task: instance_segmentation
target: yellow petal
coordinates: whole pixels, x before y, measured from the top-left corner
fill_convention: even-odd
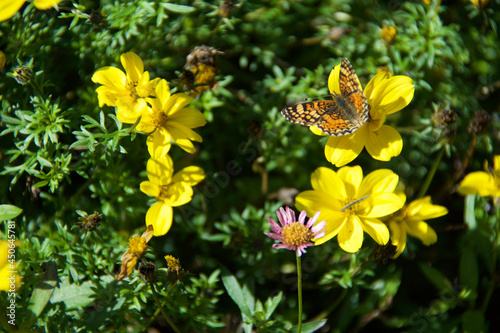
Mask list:
[[[350,167],[346,166],[339,169],[337,173],[342,181],[346,189],[346,195],[342,198],[355,198],[357,192],[359,187],[362,182],[363,178],[363,172],[360,166],[356,166]]]
[[[120,58],[127,75],[128,82],[135,82],[137,83],[140,79],[144,71],[143,63],[140,57],[136,54],[132,52],[128,52],[123,54],[122,54]]]
[[[173,161],[169,155],[165,155],[156,159],[150,158],[147,163],[147,173],[149,181],[155,184],[160,185],[167,185],[172,182],[173,166]]]
[[[494,167],[493,174],[497,175],[497,177],[500,177],[500,155],[495,155],[493,159],[493,163]]]
[[[369,154],[375,159],[382,161],[389,161],[392,157],[397,156],[401,153],[403,142],[401,137],[398,131],[391,127],[384,124],[379,130],[375,131],[370,131],[368,140],[365,142],[365,146]]]
[[[391,220],[390,222],[389,220],[389,226],[391,237],[391,244],[395,246],[396,246],[396,252],[394,256],[391,258],[397,258],[404,250],[406,245],[407,235],[406,231],[403,226],[403,225],[395,221]]]
[[[113,87],[126,94],[128,93],[127,86],[127,82],[126,75],[119,69],[115,67],[108,66],[99,69],[94,73],[91,79],[95,83],[101,84],[109,87]]]
[[[321,219],[327,220],[328,217],[332,219],[338,219],[340,215],[345,214],[340,212],[340,202],[333,197],[326,193],[321,191],[305,191],[299,193],[295,199],[295,207],[300,211],[306,210],[308,216],[313,216],[317,211],[321,211]]]
[[[344,200],[347,194],[344,183],[337,173],[330,169],[325,167],[320,167],[315,170],[311,176],[311,184],[314,190],[320,191],[326,196],[330,196],[338,200]]]
[[[144,181],[140,183],[140,190],[144,193],[148,195],[156,198],[158,197],[160,193],[160,189],[159,185],[153,183],[149,181]]]
[[[347,220],[347,216],[344,214],[339,214],[333,213],[331,214],[327,211],[323,210],[321,213],[321,220],[327,221],[325,228],[325,236],[319,238],[314,241],[315,245],[320,245],[328,241],[337,235]]]
[[[175,174],[172,179],[172,182],[183,182],[191,186],[193,186],[205,179],[205,173],[203,169],[199,167],[195,166],[188,166]]]
[[[162,202],[157,202],[149,208],[146,214],[146,225],[152,225],[154,229],[154,236],[160,236],[164,235],[168,232],[172,225],[173,213],[172,207],[167,205]]]
[[[473,195],[477,193],[481,196],[491,196],[496,192],[495,179],[491,174],[480,171],[470,173],[463,179],[459,186],[458,192],[463,195],[468,194]]]
[[[389,192],[393,192],[397,185],[399,180],[399,176],[389,169],[379,169],[374,171],[367,175],[360,186],[356,197],[360,198],[368,195],[372,195],[376,193]]]
[[[153,133],[153,135],[149,135],[147,139],[148,152],[149,152],[151,157],[155,159],[160,158],[168,154],[171,147],[171,141],[169,136],[163,135],[163,131],[159,130]]]
[[[394,76],[389,78],[386,74],[380,73],[369,82],[364,92],[374,113],[380,113],[391,114],[400,110],[410,103],[413,97],[414,91],[414,87],[412,79],[406,76]]]
[[[321,130],[315,125],[312,126],[311,127],[310,125],[309,130],[314,133],[313,134],[321,136],[326,136],[330,134],[324,132]]]
[[[364,90],[365,97],[369,100],[374,100],[374,99],[378,92],[378,90],[380,86],[383,81],[389,78],[388,72],[384,71],[382,71],[375,75],[369,82],[366,86]]]
[[[424,245],[428,246],[436,243],[437,239],[437,234],[426,222],[422,221],[408,221],[406,224],[406,229],[409,235],[420,239]]]
[[[369,218],[361,218],[363,230],[371,236],[378,244],[383,245],[387,244],[389,240],[390,236],[389,231],[387,227],[384,223],[377,219]]]
[[[399,196],[393,193],[378,193],[370,195],[367,199],[360,202],[357,211],[360,216],[372,218],[378,218],[386,216],[391,214],[402,208],[404,205],[404,203]]]
[[[449,212],[445,207],[437,205],[433,205],[431,202],[430,196],[426,196],[426,197],[412,201],[407,208],[407,215],[408,219],[421,220],[425,220],[440,217],[445,215]]]
[[[195,109],[191,108],[184,108],[179,111],[169,116],[169,121],[172,121],[180,123],[187,127],[192,128],[200,127],[206,124],[206,119],[204,115],[199,111]]]
[[[4,0],[0,2],[0,22],[8,19],[12,17],[23,5],[25,1],[23,0]]]
[[[339,78],[340,76],[340,64],[336,65],[336,67],[335,65],[330,73],[328,80],[328,86],[329,90],[332,95],[339,94],[340,94]]]
[[[38,9],[42,10],[46,10],[58,5],[61,0],[35,0],[34,3],[35,7]]]
[[[166,114],[170,116],[180,111],[186,106],[194,99],[188,95],[184,93],[179,93],[171,96],[166,102],[163,106],[162,108]]]
[[[171,97],[170,90],[170,89],[166,80],[162,79],[161,79],[158,84],[157,84],[155,89],[156,95],[156,100],[158,104],[155,104],[155,107],[160,110],[163,110],[164,105],[166,104],[168,99]]]
[[[338,167],[344,166],[352,161],[359,155],[365,145],[363,140],[366,136],[365,129],[368,127],[364,126],[353,134],[349,135],[341,136],[337,137],[331,136],[328,140],[325,147],[325,156],[328,161],[334,165]]]
[[[340,247],[345,251],[350,253],[354,253],[358,251],[361,247],[363,242],[363,230],[361,224],[361,222],[357,216],[351,215],[346,221],[343,226],[340,230],[338,234],[338,242]]]
[[[180,206],[185,204],[191,201],[193,195],[193,191],[191,187],[187,183],[181,182],[177,182],[169,185],[165,194],[163,198],[165,204],[172,206]]]

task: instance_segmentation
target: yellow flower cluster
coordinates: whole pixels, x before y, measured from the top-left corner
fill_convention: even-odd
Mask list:
[[[139,132],[148,133],[147,146],[151,157],[147,163],[147,169],[148,181],[141,182],[140,187],[142,192],[156,198],[158,201],[150,207],[146,215],[146,225],[154,227],[154,236],[160,236],[166,234],[172,225],[173,215],[172,207],[183,205],[189,202],[192,198],[193,192],[192,187],[204,179],[205,175],[201,168],[194,166],[190,166],[174,174],[174,166],[169,154],[172,141],[187,152],[193,154],[196,150],[192,141],[202,142],[202,137],[192,130],[206,124],[206,118],[201,112],[193,108],[188,107],[193,98],[184,93],[171,94],[170,89],[166,80],[158,78],[151,80],[148,72],[144,70],[144,66],[140,57],[131,51],[121,55],[121,61],[126,73],[117,68],[110,66],[98,69],[93,75],[92,80],[102,85],[96,89],[100,106],[106,105],[116,107],[117,118],[124,123],[137,124],[136,128]]]
[[[10,18],[22,7],[26,0],[0,0],[0,22],[4,21]],[[58,5],[61,0],[34,0],[34,6],[38,9],[43,10],[47,10]]]
[[[393,76],[383,70],[371,80],[363,91],[369,105],[370,119],[352,134],[341,136],[330,136],[326,144],[325,151],[326,159],[340,169],[336,172],[328,168],[320,167],[311,176],[312,190],[301,192],[296,198],[296,209],[306,211],[308,216],[313,216],[316,212],[321,211],[320,219],[326,221],[325,236],[314,240],[316,245],[322,244],[336,236],[340,247],[347,252],[354,253],[362,247],[364,233],[369,234],[379,245],[387,245],[390,239],[395,249],[390,255],[395,259],[405,249],[407,234],[419,238],[426,246],[435,243],[437,239],[436,233],[424,220],[442,216],[448,213],[447,208],[431,204],[430,197],[419,198],[405,206],[406,196],[396,191],[399,179],[398,175],[388,169],[376,170],[364,177],[361,166],[344,166],[356,158],[365,147],[373,158],[382,161],[387,161],[400,154],[403,145],[401,136],[398,131],[384,123],[387,116],[399,111],[409,104],[413,98],[414,90],[412,79],[406,76]],[[328,82],[329,89],[332,95],[340,95],[340,66],[335,66],[331,72]],[[315,126],[310,126],[311,131],[318,135],[326,135]]]

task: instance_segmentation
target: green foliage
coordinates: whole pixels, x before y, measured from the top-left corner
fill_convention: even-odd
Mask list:
[[[383,65],[395,75],[410,75],[416,87],[412,103],[386,120],[403,135],[404,145],[401,155],[388,162],[375,161],[364,151],[351,165],[362,165],[365,175],[374,169],[389,168],[400,176],[400,186],[410,200],[430,194],[434,203],[448,207],[449,215],[429,222],[438,234],[438,243],[426,248],[418,239],[409,236],[404,254],[396,260],[374,261],[375,243],[366,235],[362,251],[349,255],[339,248],[336,238],[318,247],[309,248],[303,256],[304,322],[302,332],[404,331],[409,332],[496,332],[500,326],[497,318],[500,217],[498,202],[488,198],[456,195],[457,185],[466,173],[483,169],[484,161],[500,153],[499,81],[500,73],[500,46],[497,23],[500,19],[500,1],[491,0],[483,10],[468,2],[416,1],[331,0],[279,1],[134,1],[86,0],[61,2],[57,10],[38,11],[32,1],[25,4],[12,18],[0,23],[0,48],[8,61],[0,71],[1,131],[0,215],[4,221],[15,219],[15,225],[3,222],[0,239],[8,239],[9,230],[15,230],[16,259],[23,282],[16,294],[16,328],[2,316],[2,325],[7,331],[138,332],[154,329],[171,332],[156,297],[173,324],[183,332],[293,332],[297,330],[297,278],[293,252],[272,250],[273,241],[264,235],[279,206],[292,205],[296,193],[311,189],[310,174],[319,166],[333,167],[324,157],[323,147],[327,139],[313,135],[307,128],[286,121],[279,112],[284,107],[329,94],[327,85],[330,69],[346,56],[352,62],[363,88]],[[174,209],[174,223],[167,235],[151,239],[142,261],[156,265],[154,286],[136,270],[123,280],[116,280],[129,238],[144,233],[146,212],[153,201],[140,191],[140,182],[147,180],[146,163],[149,157],[145,134],[136,132],[135,125],[121,124],[111,106],[100,107],[92,77],[96,70],[109,65],[123,69],[119,55],[131,51],[139,55],[152,78],[166,78],[173,92],[185,92],[196,97],[190,106],[204,113],[208,125],[195,130],[204,138],[191,156],[174,145],[170,152],[177,171],[192,164],[204,168],[207,179],[195,188],[192,202]],[[182,80],[188,55],[198,45],[212,46],[221,52],[214,57],[217,70],[214,86],[199,94]],[[76,224],[95,210],[104,217],[99,227],[90,231]],[[476,134],[471,128],[476,112],[482,109],[490,116],[486,130]],[[26,66],[34,72],[32,80],[22,85],[15,81],[16,66]],[[179,259],[183,269],[173,272],[162,257],[168,254]],[[381,30],[385,25],[398,28],[393,41],[384,40]],[[9,306],[8,292],[0,291],[0,308]],[[439,121],[448,110],[457,117],[452,123]]]

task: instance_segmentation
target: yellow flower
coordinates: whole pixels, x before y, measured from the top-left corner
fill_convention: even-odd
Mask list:
[[[15,292],[18,288],[20,284],[21,280],[20,276],[17,272],[17,263],[10,258],[11,253],[9,253],[9,249],[13,249],[14,246],[18,244],[17,242],[11,243],[7,241],[0,240],[0,290]]]
[[[389,231],[384,223],[379,218],[392,214],[403,206],[404,202],[394,193],[399,177],[390,170],[386,169],[377,170],[369,174],[363,179],[363,172],[360,166],[340,168],[337,172],[324,167],[317,168],[310,178],[313,190],[301,192],[296,198],[296,206],[298,210],[306,210],[309,217],[321,210],[321,219],[326,221],[326,232],[325,236],[316,240],[314,244],[319,245],[338,235],[338,243],[344,251],[354,253],[360,249],[363,241],[363,232],[368,233],[378,244],[385,245],[389,239]]]
[[[10,18],[22,7],[26,0],[0,0],[0,22],[6,20]],[[35,0],[34,3],[35,7],[41,10],[46,10],[57,5],[61,0]]]
[[[344,166],[354,160],[365,147],[369,154],[375,159],[388,162],[392,157],[399,155],[402,149],[403,141],[398,131],[387,125],[383,125],[387,115],[397,112],[409,104],[414,94],[414,87],[412,79],[406,76],[391,76],[387,71],[383,71],[374,76],[363,91],[370,106],[370,119],[353,134],[342,136],[331,136],[328,140],[325,149],[325,155],[327,160],[338,167]],[[328,84],[331,94],[340,94],[339,83],[340,66],[335,66],[331,72],[328,80]],[[315,126],[310,126],[311,131],[318,135],[326,135]]]
[[[494,198],[500,198],[500,155],[495,155],[493,161],[493,171],[491,172],[489,171],[487,161],[485,161],[485,172],[481,171],[474,172],[467,174],[462,181],[459,186],[458,192],[463,195],[475,195],[476,193],[483,197],[487,197],[490,196]]]
[[[202,126],[206,124],[206,118],[201,112],[189,107],[185,107],[194,99],[184,93],[171,95],[167,81],[161,80],[156,87],[155,91],[157,97],[147,99],[151,106],[144,109],[140,122],[137,126],[137,130],[146,133],[152,133],[151,138],[148,139],[148,146],[152,157],[163,156],[168,152],[168,147],[172,140],[183,149],[190,153],[194,153],[196,150],[191,140],[202,142],[202,137],[191,129]],[[162,151],[160,154],[158,150]]]
[[[475,6],[481,9],[484,9],[487,5],[489,1],[490,0],[470,0]]]
[[[381,33],[382,37],[386,43],[391,44],[394,40],[396,36],[397,32],[397,28],[394,26],[383,26],[381,29]]]
[[[393,258],[397,258],[403,251],[406,245],[407,235],[415,237],[419,239],[427,246],[434,244],[437,240],[437,236],[435,232],[424,220],[432,219],[446,215],[448,211],[445,207],[437,205],[433,205],[429,196],[412,201],[410,204],[406,205],[394,214],[390,216],[387,223],[391,232],[391,242],[396,248],[396,252]],[[399,196],[405,201],[406,199],[404,193]]]
[[[140,185],[141,192],[154,197],[159,201],[150,207],[146,215],[146,224],[154,226],[154,236],[160,236],[166,234],[172,225],[173,213],[172,207],[181,206],[191,201],[193,193],[192,186],[196,185],[205,178],[204,172],[201,168],[194,166],[189,166],[172,176],[173,172],[173,162],[170,156],[166,155],[155,159],[149,158],[147,166],[148,181],[144,181]]]
[[[128,52],[121,55],[121,62],[126,72],[126,74],[118,68],[109,66],[98,69],[92,77],[92,81],[103,85],[96,89],[100,108],[104,105],[112,106],[116,106],[117,118],[124,123],[134,124],[137,120],[147,108],[146,97],[151,97],[154,93],[154,89],[157,84],[159,78],[150,81],[150,77],[148,71],[144,72],[144,67],[141,58],[132,52]]]

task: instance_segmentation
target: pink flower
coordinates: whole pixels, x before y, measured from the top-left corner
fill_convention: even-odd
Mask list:
[[[316,222],[320,214],[319,210],[305,225],[306,212],[305,210],[300,213],[298,222],[297,220],[296,222],[295,213],[287,206],[285,210],[282,206],[276,213],[279,221],[281,223],[282,227],[275,221],[271,218],[267,218],[271,226],[272,232],[265,232],[266,235],[273,239],[281,242],[273,244],[273,248],[278,249],[286,249],[295,251],[299,257],[304,253],[306,253],[305,249],[310,246],[314,246],[314,240],[325,236],[325,229],[326,221]]]

